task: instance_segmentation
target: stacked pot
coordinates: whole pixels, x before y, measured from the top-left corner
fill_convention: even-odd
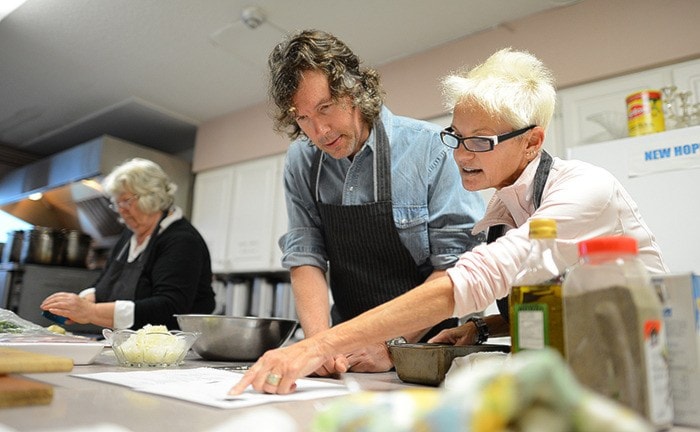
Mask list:
[[[33,229],[22,231],[13,231],[8,234],[8,238],[3,255],[3,262],[12,262],[47,265],[57,265],[77,267],[86,267],[86,259],[91,245],[91,237],[76,230],[57,229],[45,227],[34,227]]]

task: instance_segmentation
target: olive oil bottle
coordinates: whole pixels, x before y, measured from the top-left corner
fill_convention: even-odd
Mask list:
[[[532,219],[529,226],[530,251],[514,280],[509,299],[509,306],[511,338],[511,351],[515,353],[522,350],[552,347],[565,356],[563,325],[562,287],[566,265],[557,250],[556,242],[557,232],[556,221],[551,219]]]

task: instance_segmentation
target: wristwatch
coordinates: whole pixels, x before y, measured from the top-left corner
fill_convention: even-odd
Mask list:
[[[476,344],[482,344],[488,340],[489,334],[488,326],[482,318],[476,316],[468,318],[466,322],[473,322],[476,328],[478,336],[477,339]]]
[[[387,347],[402,344],[404,344],[408,342],[404,337],[400,336],[386,341],[385,343]]]

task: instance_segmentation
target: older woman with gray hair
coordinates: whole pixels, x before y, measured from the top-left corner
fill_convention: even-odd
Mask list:
[[[201,235],[183,216],[182,210],[174,204],[174,194],[177,188],[160,166],[150,160],[134,158],[116,167],[103,181],[103,188],[112,198],[112,208],[116,211],[127,228],[114,247],[108,264],[93,288],[89,288],[78,294],[63,292],[53,294],[45,299],[40,308],[76,323],[89,323],[110,328],[140,328],[147,324],[165,325],[169,328],[178,328],[174,314],[199,313],[211,313],[215,307],[214,294],[211,286],[212,275],[209,251]]]

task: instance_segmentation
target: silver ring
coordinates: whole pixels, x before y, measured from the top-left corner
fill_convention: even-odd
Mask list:
[[[274,386],[278,386],[281,380],[282,376],[278,374],[274,373],[269,373],[264,381],[268,384]]]

